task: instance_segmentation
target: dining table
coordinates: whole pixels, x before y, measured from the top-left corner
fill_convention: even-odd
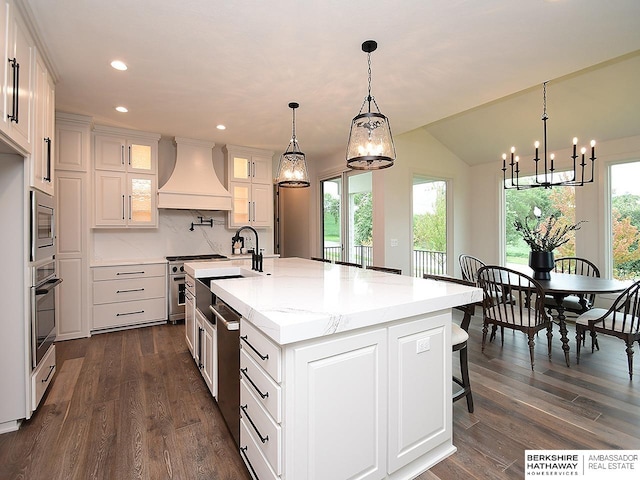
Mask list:
[[[612,294],[619,293],[625,290],[631,283],[614,279],[574,274],[562,273],[551,271],[549,280],[536,280],[542,287],[546,295],[552,296],[556,303],[553,308],[557,313],[556,317],[560,330],[562,346],[567,366],[570,366],[569,355],[570,350],[566,322],[565,309],[563,306],[563,300],[570,295],[586,296],[592,294]],[[533,277],[533,271],[526,265],[509,265],[509,267]]]

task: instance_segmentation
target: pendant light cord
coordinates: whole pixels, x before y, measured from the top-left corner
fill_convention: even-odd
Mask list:
[[[372,98],[371,93],[371,75],[372,77],[371,70],[371,53],[369,52],[367,53],[368,71],[368,94],[367,98],[368,104],[368,108],[369,114],[371,111],[371,102]]]

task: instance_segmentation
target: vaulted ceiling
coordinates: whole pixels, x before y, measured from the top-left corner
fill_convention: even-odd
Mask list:
[[[360,44],[369,38],[378,41],[378,50],[372,54],[372,91],[383,113],[389,117],[394,135],[423,127],[470,164],[496,161],[500,153],[516,142],[527,144],[541,136],[542,83],[547,80],[550,141],[567,147],[574,135],[602,140],[640,134],[640,3],[636,0],[543,0],[520,2],[509,0],[418,0],[395,2],[384,0],[267,1],[172,0],[22,0],[34,18],[57,78],[57,110],[94,116],[94,122],[178,136],[284,151],[291,136],[291,100],[301,103],[296,113],[296,134],[309,161],[344,154],[351,119],[359,110],[367,90],[367,61]],[[115,71],[108,65],[117,58],[130,66],[126,72]],[[129,114],[115,112],[116,105],[127,106]],[[226,131],[216,130],[216,124],[226,124]]]

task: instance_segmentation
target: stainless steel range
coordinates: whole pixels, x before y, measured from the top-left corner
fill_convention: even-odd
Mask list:
[[[185,318],[185,281],[184,262],[201,261],[224,260],[228,257],[218,254],[204,254],[202,255],[167,256],[169,284],[168,290],[168,302],[169,320],[174,324]]]

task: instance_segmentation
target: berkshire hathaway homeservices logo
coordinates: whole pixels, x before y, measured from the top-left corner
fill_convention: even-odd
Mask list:
[[[597,450],[525,450],[525,479],[565,477],[577,478],[583,480],[602,480],[614,478],[617,480],[636,479],[640,478],[640,450],[609,451]]]

